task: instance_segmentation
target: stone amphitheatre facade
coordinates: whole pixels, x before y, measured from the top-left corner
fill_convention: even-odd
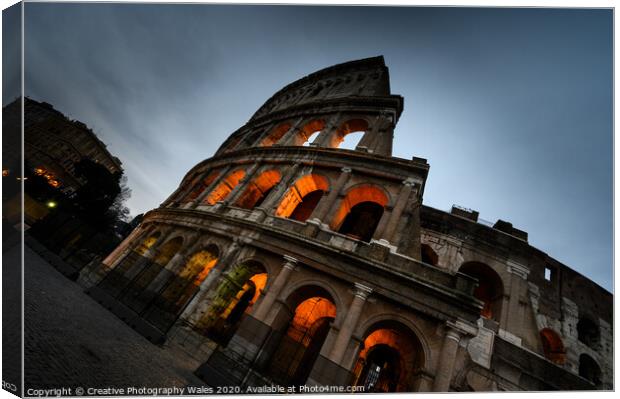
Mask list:
[[[612,389],[612,294],[527,243],[527,234],[502,220],[492,225],[478,221],[478,212],[455,207],[449,213],[421,205],[429,166],[424,158],[392,158],[393,132],[403,108],[403,98],[390,92],[388,69],[381,56],[333,66],[304,77],[278,91],[242,127],[230,135],[214,155],[192,168],[172,195],[160,207],[147,213],[139,226],[101,264],[83,270],[80,280],[89,294],[154,343],[172,345],[201,362],[195,373],[209,385],[245,387],[277,384],[283,386],[364,386],[367,392]],[[363,131],[355,150],[338,149],[346,135]]]

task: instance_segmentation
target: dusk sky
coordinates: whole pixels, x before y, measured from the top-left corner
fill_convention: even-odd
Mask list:
[[[123,163],[133,195],[128,203],[133,216],[158,206],[178,185],[189,168],[211,156],[228,135],[245,123],[264,101],[283,86],[317,70],[354,59],[383,55],[390,71],[392,92],[405,97],[405,108],[395,132],[394,157],[425,157],[431,166],[423,203],[446,211],[456,204],[479,211],[481,218],[494,222],[500,218],[529,233],[529,243],[611,290],[613,266],[612,251],[612,37],[612,10],[441,8],[164,5],[26,3],[25,22],[25,75],[27,96],[53,104],[60,111],[89,125]],[[5,105],[19,94],[15,87],[2,97]]]

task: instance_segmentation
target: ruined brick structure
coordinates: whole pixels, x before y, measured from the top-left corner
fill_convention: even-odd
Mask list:
[[[404,159],[391,157],[394,128],[403,109],[403,97],[391,94],[388,71],[381,56],[340,64],[306,76],[277,92],[239,129],[226,140],[213,157],[203,160],[187,173],[177,190],[158,208],[147,213],[142,223],[99,267],[83,271],[81,279],[91,295],[155,343],[176,346],[203,364],[195,371],[207,384],[240,386],[281,385],[359,385],[370,391],[450,391],[612,389],[612,294],[528,244],[526,233],[501,220],[492,226],[478,222],[476,212],[456,207],[449,213],[421,205],[429,166],[422,158]],[[338,149],[345,135],[364,132],[355,150]]]

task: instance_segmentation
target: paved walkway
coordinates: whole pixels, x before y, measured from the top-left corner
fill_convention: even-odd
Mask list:
[[[45,389],[59,387],[82,388],[168,387],[203,386],[202,382],[192,374],[199,364],[169,348],[156,346],[152,344],[85,294],[79,286],[65,277],[33,251],[26,246],[25,260],[25,388]]]

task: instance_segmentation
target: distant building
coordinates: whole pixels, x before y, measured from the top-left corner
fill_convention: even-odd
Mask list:
[[[24,106],[24,130],[23,149],[24,177],[34,174],[45,177],[49,185],[71,196],[85,181],[76,176],[75,163],[84,158],[90,159],[103,165],[112,173],[123,172],[121,161],[110,153],[105,145],[90,128],[80,121],[70,119],[46,102],[39,102],[25,97]],[[20,156],[22,152],[21,127],[21,97],[3,108],[3,135],[10,139],[3,139],[2,162],[3,183],[12,189],[3,191],[4,215],[7,220],[16,223],[21,220],[21,201],[19,197],[20,186],[9,182],[13,183],[21,178],[22,161]],[[25,220],[28,225],[45,216],[48,211],[44,205],[26,195],[24,201]]]
[[[103,164],[111,173],[123,172],[121,160],[109,153],[105,144],[97,137],[95,133],[82,122],[70,119],[46,102],[38,102],[29,98],[25,98],[24,111],[24,152],[26,168],[32,168],[32,171],[25,171],[26,175],[31,172],[45,176],[51,186],[56,187],[69,194],[76,191],[83,182],[76,176],[74,164],[84,157]],[[4,123],[2,129],[13,134],[19,134],[20,128],[20,98],[3,108]],[[21,149],[11,148],[3,148],[3,176],[15,174],[10,166],[12,158],[19,155]]]

